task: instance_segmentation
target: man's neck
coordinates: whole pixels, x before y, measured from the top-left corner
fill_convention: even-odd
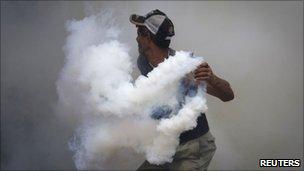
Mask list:
[[[169,48],[163,49],[162,49],[158,47],[155,47],[151,49],[147,52],[146,56],[151,65],[155,66],[154,67],[158,66],[158,64],[164,61],[164,59],[168,57],[168,52]]]

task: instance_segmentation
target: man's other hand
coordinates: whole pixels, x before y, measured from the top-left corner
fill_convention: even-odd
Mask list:
[[[207,84],[207,93],[220,99],[225,102],[234,99],[234,94],[232,89],[231,88],[229,83],[225,80],[218,77],[213,73],[211,68],[210,67],[207,62],[203,62],[205,63],[200,64],[194,72],[194,77],[196,81],[197,85],[198,84],[202,81],[205,81]]]
[[[197,82],[206,81],[206,82],[210,82],[214,79],[214,75],[211,68],[210,67],[207,62],[203,62],[205,63],[200,64],[194,72],[194,77]]]

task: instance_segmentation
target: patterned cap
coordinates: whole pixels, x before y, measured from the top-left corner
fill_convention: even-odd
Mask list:
[[[153,34],[160,40],[168,40],[172,39],[170,38],[175,35],[174,30],[174,26],[172,22],[167,16],[166,14],[157,9],[150,11],[149,13],[144,16],[141,16],[136,14],[132,14],[130,17],[130,22],[138,26],[145,26]]]

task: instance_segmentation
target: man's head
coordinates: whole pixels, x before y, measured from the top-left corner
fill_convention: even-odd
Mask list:
[[[169,46],[171,41],[171,37],[174,36],[174,26],[171,20],[164,13],[157,9],[153,10],[144,16],[133,14],[130,17],[130,22],[136,25],[137,29],[137,40],[139,48],[139,52],[144,54],[147,50],[148,51],[152,44],[156,45],[158,47],[163,49],[167,49]]]

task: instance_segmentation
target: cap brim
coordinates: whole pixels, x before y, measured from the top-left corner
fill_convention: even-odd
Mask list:
[[[130,15],[130,19],[129,17],[130,22],[136,25],[144,26],[145,17],[144,16],[136,15],[138,14],[134,14]]]

